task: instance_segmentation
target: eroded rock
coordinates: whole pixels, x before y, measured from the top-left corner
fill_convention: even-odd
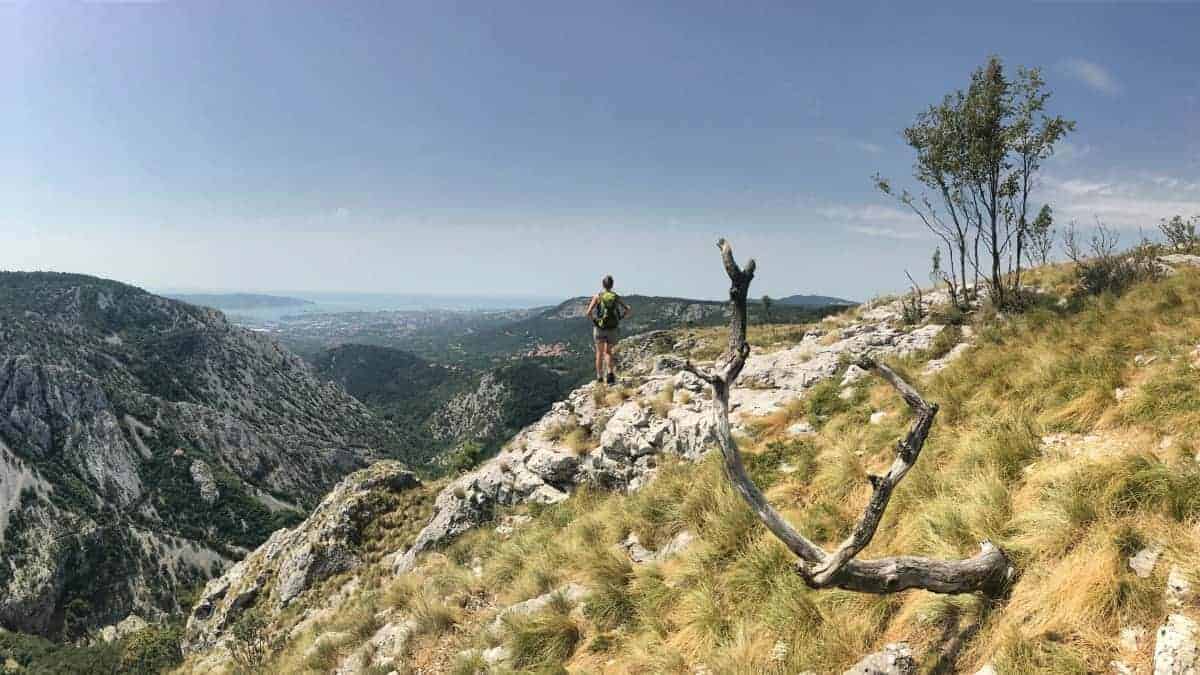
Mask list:
[[[335,487],[303,522],[294,528],[278,530],[260,547],[221,576],[208,583],[187,622],[184,650],[191,652],[211,647],[225,637],[224,632],[249,606],[256,605],[269,612],[279,611],[314,584],[360,563],[357,544],[365,527],[389,506],[389,497],[417,486],[417,478],[396,461],[378,463],[350,475]]]
[[[1171,614],[1166,623],[1157,630],[1154,656],[1154,675],[1194,675],[1200,671],[1200,661],[1196,641],[1197,623],[1191,619],[1181,614]]]
[[[890,643],[882,651],[869,655],[846,671],[842,675],[915,675],[917,671],[917,663],[912,654],[910,647],[905,643]]]

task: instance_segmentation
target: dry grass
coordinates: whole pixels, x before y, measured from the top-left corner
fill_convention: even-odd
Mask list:
[[[888,641],[906,640],[927,669],[969,673],[990,662],[1001,672],[1102,672],[1118,656],[1135,669],[1149,670],[1150,645],[1135,654],[1118,654],[1114,645],[1121,626],[1142,625],[1152,635],[1167,613],[1162,597],[1166,572],[1173,563],[1200,578],[1200,545],[1193,530],[1200,515],[1200,466],[1193,457],[1200,414],[1200,388],[1188,358],[1200,337],[1200,275],[1183,273],[1127,292],[1057,308],[1051,299],[1002,321],[976,322],[976,348],[937,375],[915,380],[942,409],[919,462],[898,490],[866,557],[901,553],[946,557],[969,556],[988,538],[1012,554],[1020,573],[1009,596],[999,601],[911,592],[885,597],[808,589],[792,570],[792,556],[768,534],[726,482],[716,456],[692,465],[665,461],[656,480],[633,496],[582,490],[562,504],[530,511],[537,517],[505,541],[483,527],[451,544],[440,563],[383,586],[377,605],[420,615],[441,634],[441,650],[465,649],[503,642],[516,650],[523,668],[565,667],[574,672],[635,673],[691,672],[702,666],[711,672],[750,673],[839,672]],[[904,406],[885,385],[864,381],[849,402],[823,390],[759,423],[743,447],[748,469],[781,511],[811,537],[829,543],[844,535],[870,494],[865,475],[883,471],[908,420]],[[486,628],[497,609],[568,583],[581,583],[591,591],[583,612],[562,606],[493,635]],[[682,555],[661,564],[632,565],[616,545],[632,531],[653,549],[684,528],[698,538]],[[1139,579],[1128,569],[1128,555],[1151,543],[1164,547],[1162,557],[1150,579]],[[1031,273],[1028,279],[1047,289],[1068,287],[1070,273],[1058,267]],[[800,417],[810,419],[819,431],[801,440],[786,438],[785,428]],[[1052,433],[1070,434],[1071,443],[1047,449],[1041,438]],[[864,418],[876,409],[892,412],[881,425],[867,425]],[[1117,402],[1114,390],[1132,384],[1135,393]],[[289,656],[308,647],[304,638],[287,645]],[[468,569],[477,557],[484,570],[479,580]],[[897,364],[919,373],[919,357]],[[1134,363],[1144,353],[1156,356],[1150,363]],[[597,387],[605,400],[616,391]]]

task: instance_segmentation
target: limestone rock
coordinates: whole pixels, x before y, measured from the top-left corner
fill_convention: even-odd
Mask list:
[[[1200,256],[1187,254],[1168,254],[1157,257],[1158,262],[1165,265],[1172,272],[1181,267],[1200,267]]]
[[[1194,675],[1200,671],[1200,661],[1196,641],[1197,623],[1191,619],[1181,614],[1173,614],[1168,617],[1167,622],[1157,631],[1154,655],[1154,675]]]
[[[786,433],[792,436],[812,435],[816,431],[809,422],[802,420],[789,425],[786,430]]]
[[[579,457],[570,451],[558,451],[544,448],[536,451],[524,461],[525,467],[544,481],[552,483],[557,483],[569,480],[574,474],[580,463]]]
[[[1194,604],[1196,600],[1196,594],[1188,577],[1178,565],[1172,565],[1168,574],[1165,596],[1166,605],[1170,608],[1178,609]]]
[[[929,361],[923,370],[923,374],[932,374],[942,371],[952,363],[957,360],[970,349],[971,345],[967,342],[960,342],[953,347],[950,351],[940,358]]]
[[[641,563],[666,560],[675,556],[687,549],[695,541],[695,537],[689,530],[683,530],[678,533],[669,541],[656,551],[649,550],[641,544],[640,539],[636,533],[630,533],[620,544],[632,562]]]
[[[1159,546],[1151,546],[1138,552],[1129,558],[1129,566],[1139,578],[1146,578],[1151,575],[1159,557],[1163,549]]]
[[[569,583],[548,593],[515,604],[501,610],[494,619],[492,625],[495,630],[501,628],[506,617],[532,614],[547,608],[556,597],[561,597],[572,603],[577,603],[581,601],[587,596],[588,592],[586,588],[578,584]]]
[[[197,459],[190,464],[190,472],[192,479],[198,490],[202,501],[207,505],[212,506],[219,499],[220,495],[214,476],[210,467],[204,461]]]
[[[1139,650],[1141,641],[1146,637],[1147,632],[1144,627],[1135,625],[1123,627],[1120,632],[1118,643],[1119,648],[1124,652],[1131,654],[1135,653]]]
[[[278,611],[315,584],[337,573],[351,569],[359,563],[357,542],[374,517],[386,509],[391,496],[418,486],[417,478],[396,461],[379,462],[347,477],[326,496],[304,522],[294,528],[277,530],[265,544],[235,565],[224,575],[208,583],[187,622],[184,649],[189,652],[203,650],[221,641],[226,630],[247,606],[256,603],[270,611]]]
[[[906,643],[890,643],[882,651],[869,655],[846,671],[842,675],[915,675],[918,671],[916,662],[909,647]]]
[[[846,370],[840,383],[841,388],[853,385],[869,375],[868,371],[852,363]]]

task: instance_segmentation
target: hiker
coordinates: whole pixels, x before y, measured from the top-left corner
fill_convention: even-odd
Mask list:
[[[616,382],[617,357],[616,350],[619,337],[619,324],[622,319],[631,315],[631,308],[612,290],[614,281],[611,275],[606,275],[602,280],[603,290],[592,298],[585,314],[592,319],[594,326],[593,330],[596,354],[595,365],[597,382],[612,384]]]

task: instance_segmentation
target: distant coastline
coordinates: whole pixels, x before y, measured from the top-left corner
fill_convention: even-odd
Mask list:
[[[226,311],[251,310],[282,308],[295,308],[315,304],[313,301],[301,298],[274,295],[242,293],[208,294],[196,293],[198,294],[167,294],[166,297],[196,305],[204,306]]]

